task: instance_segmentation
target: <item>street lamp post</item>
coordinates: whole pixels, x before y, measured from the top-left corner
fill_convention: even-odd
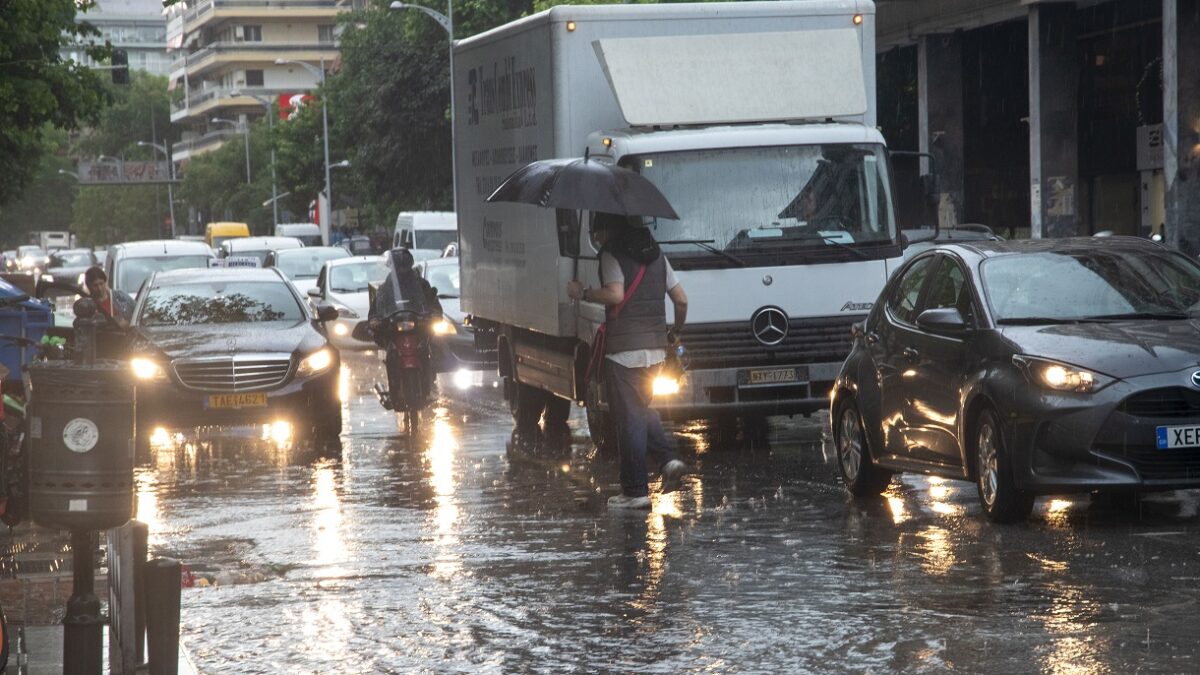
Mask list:
[[[168,198],[169,202],[169,215],[171,227],[171,236],[175,239],[176,233],[176,223],[174,209],[173,188],[173,184],[175,177],[174,165],[166,147],[157,143],[142,141],[138,141],[137,145],[143,147],[152,147],[157,151],[162,153],[168,163],[169,167]]]
[[[211,119],[211,123],[216,124],[229,124],[242,131],[244,136],[245,152],[246,181],[248,185],[251,182],[250,151],[249,144],[249,126],[248,122],[244,127],[240,122],[231,119],[215,117]]]
[[[321,97],[322,101],[323,134],[325,181],[325,197],[328,212],[332,212],[332,200],[330,174],[328,121],[326,100],[328,92],[323,92]],[[275,61],[276,65],[298,65],[304,68],[319,79],[320,85],[324,85],[326,80],[324,59],[322,55],[319,68],[304,62],[279,58]],[[328,245],[330,240],[330,232],[329,213],[319,223],[322,234],[323,244]]]
[[[265,108],[269,129],[269,133],[272,137],[270,147],[270,154],[272,185],[273,228],[277,228],[279,221],[278,201],[276,173],[276,153],[273,135],[273,112],[271,100],[255,95],[237,91],[231,91],[231,96],[245,96],[253,99]]]
[[[449,40],[449,75],[451,139],[452,181],[452,198],[453,208],[457,213],[457,183],[455,133],[455,114],[454,65],[454,44],[453,11],[452,0],[447,0],[447,14],[444,15],[437,11],[421,5],[409,4],[397,1],[392,2],[389,6],[392,10],[415,9],[424,13],[432,18],[447,32]]]

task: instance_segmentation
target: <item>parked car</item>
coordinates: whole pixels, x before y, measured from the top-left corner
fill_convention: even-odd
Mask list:
[[[1200,311],[1200,264],[1140,237],[1108,237],[940,244],[914,257],[892,277],[863,325],[857,326],[853,348],[834,385],[831,416],[840,469],[850,493],[864,495],[884,490],[893,472],[910,471],[975,481],[985,515],[1003,523],[1027,518],[1036,495],[1095,490],[1200,488],[1200,335],[1193,322]]]
[[[478,351],[475,346],[474,331],[467,321],[460,304],[460,280],[459,259],[455,257],[445,257],[423,261],[417,266],[422,275],[437,291],[443,310],[443,319],[433,324],[434,338],[434,359],[438,372],[451,372],[461,370],[483,370],[496,368],[497,355],[495,351]]]
[[[98,264],[95,254],[89,249],[61,249],[50,254],[45,273],[42,277],[49,281],[60,280],[83,286],[83,276],[87,269]]]
[[[344,350],[374,349],[374,342],[357,340],[352,334],[354,327],[361,321],[366,320],[370,304],[369,284],[382,282],[388,276],[385,258],[381,256],[358,256],[331,260],[325,263],[317,279],[317,286],[307,291],[311,303],[315,305],[326,303],[334,307],[339,315],[329,325],[330,339],[337,348]]]
[[[152,274],[135,309],[133,325],[146,340],[136,345],[132,366],[138,379],[136,409],[137,446],[147,450],[153,430],[212,425],[287,423],[295,440],[328,441],[337,437],[341,429],[341,407],[338,396],[339,354],[328,342],[322,323],[337,316],[329,306],[311,312],[295,289],[277,269],[234,269],[174,270]]]
[[[351,256],[347,250],[340,247],[306,246],[304,247],[272,251],[267,255],[264,266],[278,268],[297,288],[306,297],[309,289],[316,287],[317,278],[325,262]]]
[[[110,287],[136,296],[143,283],[153,272],[189,268],[206,268],[214,257],[212,249],[206,243],[172,240],[150,240],[122,243],[110,247],[105,262],[105,269]]]
[[[296,237],[262,236],[260,237],[247,237],[228,239],[222,243],[218,249],[218,257],[224,259],[232,257],[256,258],[260,265],[264,264],[269,253],[275,251],[303,248],[304,244]]]

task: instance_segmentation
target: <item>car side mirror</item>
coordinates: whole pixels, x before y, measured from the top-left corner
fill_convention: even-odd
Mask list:
[[[356,323],[351,334],[354,339],[365,342],[370,342],[373,338],[370,330],[368,321],[361,321]]]
[[[307,295],[312,298],[318,298],[322,297],[322,294],[320,288],[309,288],[307,291]]]
[[[968,324],[957,308],[947,307],[925,310],[917,317],[916,323],[919,328],[933,333],[949,333],[965,331]]]
[[[316,316],[317,321],[324,323],[325,322],[336,320],[339,316],[338,311],[335,307],[329,304],[322,304],[317,307]]]

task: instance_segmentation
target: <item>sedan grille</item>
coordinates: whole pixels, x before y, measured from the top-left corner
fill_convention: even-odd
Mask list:
[[[174,362],[175,373],[184,386],[194,389],[209,391],[244,391],[270,388],[282,384],[286,379],[291,368],[291,355],[271,354],[267,355],[248,355],[200,359],[178,360]]]
[[[820,318],[790,319],[788,323],[788,333],[782,341],[772,346],[763,345],[754,336],[750,321],[686,326],[681,337],[688,355],[690,369],[740,368],[779,365],[823,363],[839,363],[847,357],[852,346],[851,325],[863,319],[863,314]]]
[[[1193,418],[1200,417],[1200,391],[1194,391],[1180,387],[1168,387],[1139,392],[1122,401],[1120,411],[1132,416],[1150,418]]]

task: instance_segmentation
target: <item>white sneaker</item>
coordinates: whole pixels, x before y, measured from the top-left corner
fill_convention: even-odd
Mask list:
[[[607,503],[609,509],[616,509],[647,510],[651,508],[651,503],[648,496],[636,497],[632,497],[621,494],[609,498]]]
[[[661,489],[663,493],[670,493],[678,490],[683,476],[690,472],[688,465],[682,461],[677,459],[673,459],[665,464],[661,471],[662,480]]]

